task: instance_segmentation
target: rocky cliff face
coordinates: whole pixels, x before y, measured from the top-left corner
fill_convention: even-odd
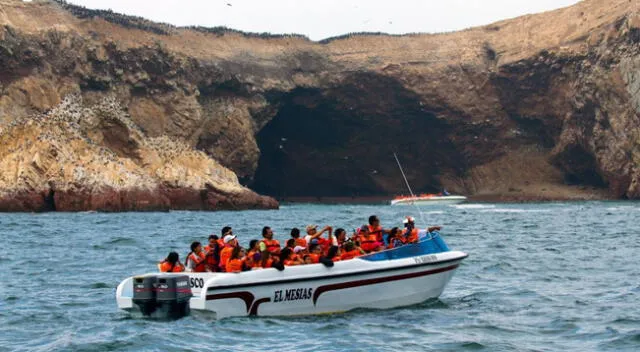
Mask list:
[[[640,198],[640,3],[626,0],[586,0],[572,7],[449,34],[393,36],[355,35],[314,43],[302,37],[253,35],[219,29],[179,28],[106,12],[92,11],[61,3],[0,0],[0,125],[6,126],[25,117],[46,114],[70,94],[81,97],[85,106],[99,106],[106,97],[122,107],[145,140],[165,139],[203,152],[235,172],[245,185],[274,196],[366,196],[403,192],[403,183],[392,156],[398,152],[414,190],[432,191],[442,187],[480,197],[505,199]],[[87,137],[95,127],[119,141],[100,144],[122,155],[138,166],[138,173],[155,175],[149,184],[164,185],[168,181],[147,170],[147,163],[120,151],[125,130],[105,123],[81,129]],[[17,180],[6,189],[36,189]]]
[[[57,106],[47,113],[16,120],[0,131],[0,170],[0,209],[7,211],[72,211],[91,210],[110,211],[188,209],[196,210],[262,208],[275,208],[278,204],[272,199],[260,196],[240,185],[235,174],[222,166],[202,152],[196,151],[179,141],[173,141],[166,137],[147,137],[121,108],[115,99],[107,97],[93,106],[85,107],[80,95],[69,95]]]

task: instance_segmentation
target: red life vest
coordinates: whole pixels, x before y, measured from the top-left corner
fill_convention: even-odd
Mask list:
[[[219,266],[224,270],[225,269],[231,255],[234,247],[230,246],[226,246],[221,250],[220,255],[220,261]]]
[[[361,253],[358,249],[354,249],[354,250],[347,252],[343,253],[340,257],[341,260],[347,260],[352,259],[361,255]]]
[[[243,260],[241,259],[230,259],[227,263],[225,268],[226,272],[241,272],[243,267]]]
[[[194,267],[193,272],[206,272],[206,259],[205,255],[202,251],[198,255],[194,252],[192,252],[187,258],[186,262],[192,261],[194,263]]]
[[[261,242],[265,244],[267,251],[268,251],[273,254],[279,254],[280,252],[280,242],[274,239],[270,240],[264,238]]]
[[[300,237],[295,239],[295,245],[298,246],[307,247],[307,241],[303,238]]]
[[[374,235],[375,237],[375,241],[380,242],[384,241],[383,240],[382,226],[373,227],[372,225],[367,225],[369,232],[370,235]]]
[[[218,254],[219,253],[214,253],[216,249],[216,247],[212,247],[211,245],[207,245],[206,247],[205,245],[205,251],[208,252],[206,259],[207,265],[211,268],[217,267],[218,261],[216,258]]]
[[[174,265],[166,261],[164,261],[160,263],[159,262],[158,267],[160,272],[183,272],[185,267],[181,264],[177,263]]]
[[[408,236],[407,233],[407,229],[405,228],[402,233],[403,239],[404,239],[404,243],[414,243],[418,242],[419,236],[418,231],[419,233],[418,229],[414,228]]]

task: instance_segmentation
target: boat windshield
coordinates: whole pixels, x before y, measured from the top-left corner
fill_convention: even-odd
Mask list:
[[[378,261],[398,259],[414,257],[423,255],[440,253],[449,251],[448,247],[437,231],[429,233],[424,230],[419,231],[420,240],[418,243],[405,245],[395,248],[357,257],[360,259],[372,261]]]

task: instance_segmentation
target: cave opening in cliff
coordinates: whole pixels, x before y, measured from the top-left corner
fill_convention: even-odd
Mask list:
[[[256,136],[261,153],[252,188],[259,192],[281,198],[294,197],[355,197],[380,196],[407,192],[400,173],[393,157],[394,152],[400,156],[411,184],[416,192],[431,192],[440,190],[439,174],[446,172],[464,170],[463,159],[448,140],[450,126],[421,103],[419,97],[414,93],[405,89],[395,80],[371,74],[356,74],[335,87],[325,90],[300,88],[278,97],[279,110],[275,117]]]
[[[51,211],[56,211],[55,198],[55,193],[53,190],[49,190],[49,191],[44,197],[43,207],[42,211],[46,212]]]

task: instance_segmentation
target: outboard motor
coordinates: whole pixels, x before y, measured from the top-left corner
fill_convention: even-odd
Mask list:
[[[190,310],[189,302],[192,295],[191,289],[189,285],[189,276],[185,275],[168,275],[134,277],[133,282],[133,295],[132,299],[133,303],[137,305],[144,316],[150,316],[175,319],[180,318],[189,314]]]
[[[157,276],[143,276],[133,278],[133,296],[132,300],[140,309],[143,315],[147,316],[153,313],[156,309],[156,292],[155,287]]]
[[[191,289],[189,283],[189,276],[185,275],[157,276],[156,289],[156,298],[157,308],[162,310],[166,315],[167,317],[175,319],[188,315],[190,312],[190,307],[189,302],[192,295]]]

